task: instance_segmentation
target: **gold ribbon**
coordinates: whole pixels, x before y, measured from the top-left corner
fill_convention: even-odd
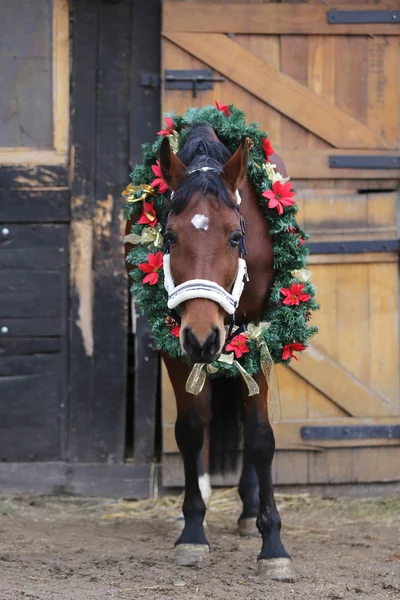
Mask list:
[[[174,154],[176,154],[177,153],[179,149],[180,135],[175,129],[172,134],[169,135],[170,146]]]
[[[161,226],[158,222],[154,228],[149,227],[145,227],[140,235],[133,233],[129,234],[124,237],[124,243],[129,243],[135,245],[143,244],[144,245],[153,245],[157,248],[162,248],[164,240],[163,236],[161,232],[162,230]]]
[[[303,283],[308,283],[311,279],[311,272],[308,270],[304,268],[300,269],[296,269],[291,271],[291,275]]]
[[[257,325],[250,323],[247,327],[246,335],[250,339],[255,340],[258,346],[260,354],[260,366],[268,385],[269,406],[270,420],[273,422],[279,422],[281,419],[281,406],[279,394],[279,390],[277,376],[273,361],[263,334],[270,325],[268,322],[261,322]]]
[[[137,185],[129,184],[122,193],[122,195],[126,200],[128,202],[132,202],[132,203],[136,202],[143,201],[150,195],[154,194],[155,190],[150,185],[146,184]],[[140,190],[144,190],[141,196],[135,199],[135,193]]]
[[[187,392],[196,395],[200,394],[204,386],[207,377],[207,373],[217,373],[220,367],[202,363],[196,363],[193,367],[187,380],[185,388]],[[224,364],[232,365],[236,367],[247,385],[249,396],[255,395],[259,393],[259,386],[255,381],[240,364],[235,358],[233,354],[221,354],[217,362]]]

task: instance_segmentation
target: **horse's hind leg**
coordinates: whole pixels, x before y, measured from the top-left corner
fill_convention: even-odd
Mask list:
[[[274,498],[271,471],[272,461],[275,448],[274,435],[268,417],[267,394],[267,385],[263,375],[259,374],[256,379],[260,389],[260,394],[246,398],[246,417],[244,433],[245,450],[253,464],[259,481],[259,509],[256,523],[262,537],[262,548],[258,558],[258,573],[273,579],[292,580],[293,576],[290,558],[284,547],[280,536],[281,522]]]
[[[206,385],[200,397],[189,394],[185,391],[185,384],[188,374],[188,367],[181,361],[163,357],[174,389],[177,405],[177,418],[175,428],[176,441],[183,458],[185,477],[185,493],[183,505],[183,510],[185,525],[183,530],[175,545],[175,563],[182,566],[201,565],[205,562],[209,552],[209,546],[204,531],[203,524],[206,507],[201,495],[198,477],[198,465],[199,455],[203,444],[204,430],[203,419],[200,408],[209,393],[209,386]]]

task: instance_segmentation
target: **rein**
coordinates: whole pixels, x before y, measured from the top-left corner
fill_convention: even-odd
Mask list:
[[[211,280],[195,279],[188,280],[181,284],[176,286],[173,278],[170,263],[170,256],[168,244],[165,250],[163,265],[164,275],[164,286],[168,296],[167,306],[171,311],[187,300],[200,298],[212,300],[217,303],[230,315],[234,315],[238,306],[244,288],[245,280],[249,281],[246,262],[242,257],[242,255],[247,253],[243,238],[246,230],[245,221],[241,214],[240,220],[242,235],[240,242],[240,253],[241,255],[238,259],[238,267],[236,276],[231,293],[215,282]],[[218,170],[211,167],[201,167],[201,168],[189,170],[187,174],[191,174],[197,171],[208,171],[210,170],[218,172]],[[240,213],[241,196],[237,189],[235,194],[236,198],[237,209]]]

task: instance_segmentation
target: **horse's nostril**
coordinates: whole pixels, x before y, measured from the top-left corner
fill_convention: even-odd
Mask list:
[[[220,332],[218,327],[214,327],[212,332],[208,337],[203,345],[203,352],[215,353],[217,352],[219,348]]]
[[[218,327],[214,327],[209,335],[203,344],[200,343],[197,337],[189,327],[185,327],[183,331],[183,347],[193,361],[194,362],[212,362],[219,350],[220,344],[220,331]]]

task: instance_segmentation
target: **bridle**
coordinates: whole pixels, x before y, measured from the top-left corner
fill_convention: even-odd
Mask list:
[[[240,242],[240,256],[238,259],[238,267],[236,277],[230,293],[214,281],[201,279],[192,279],[176,286],[171,272],[170,261],[169,245],[166,246],[163,264],[164,276],[164,286],[168,295],[168,308],[172,310],[182,303],[188,300],[202,298],[211,300],[217,303],[230,315],[234,315],[239,304],[240,298],[244,288],[245,280],[249,282],[246,263],[242,256],[247,253],[243,238],[246,230],[245,223],[243,216],[241,214],[240,219],[242,235]],[[199,171],[207,171],[212,170],[218,172],[218,170],[212,167],[202,167],[197,169],[193,169],[187,172],[189,174]],[[238,189],[236,192],[236,208],[240,214],[241,197]]]

